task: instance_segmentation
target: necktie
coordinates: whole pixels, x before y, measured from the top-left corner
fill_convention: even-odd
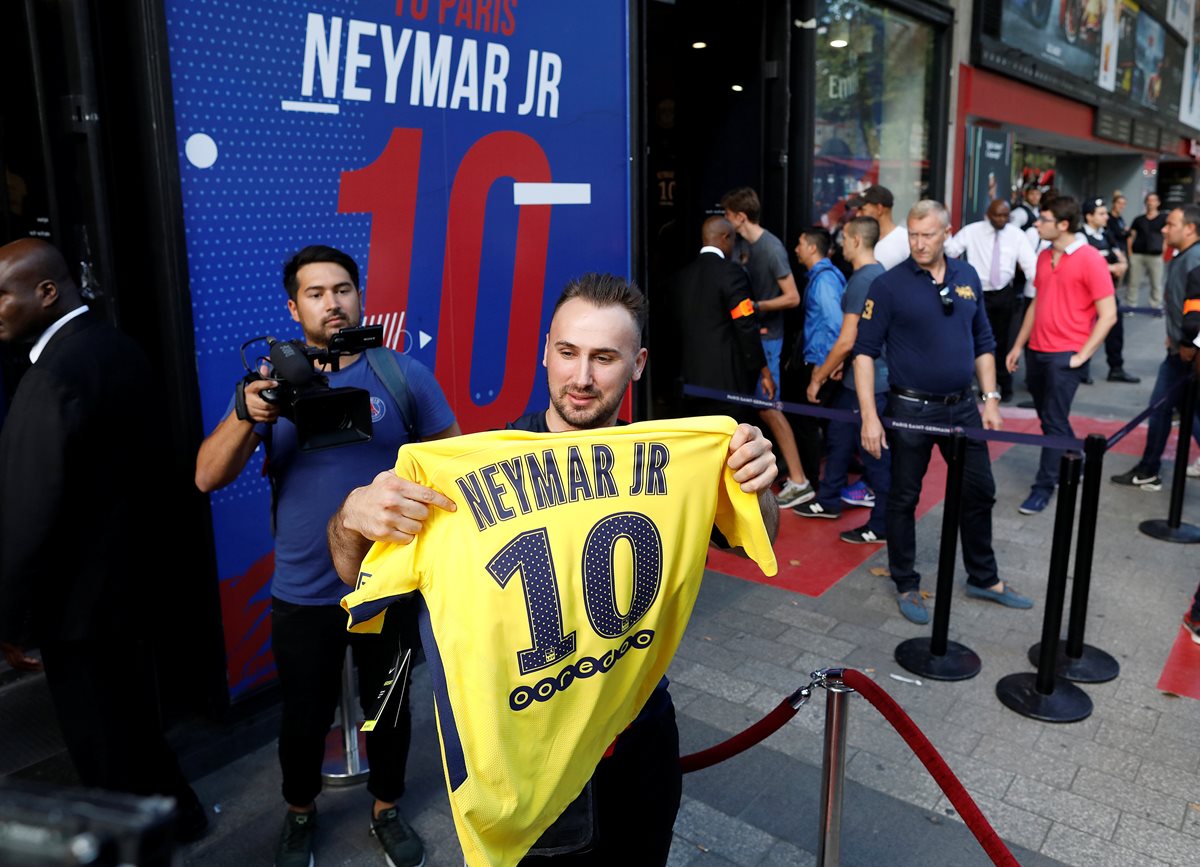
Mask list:
[[[993,290],[1001,288],[1000,281],[1001,277],[1000,260],[1001,232],[997,231],[994,236],[994,240],[989,278],[989,282]]]

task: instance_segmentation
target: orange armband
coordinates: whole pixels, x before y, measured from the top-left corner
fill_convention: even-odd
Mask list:
[[[1200,312],[1200,298],[1185,300],[1183,307],[1183,314],[1186,315],[1195,312]]]
[[[755,311],[754,306],[754,302],[750,299],[746,299],[731,310],[730,314],[732,319],[737,319],[754,315]]]

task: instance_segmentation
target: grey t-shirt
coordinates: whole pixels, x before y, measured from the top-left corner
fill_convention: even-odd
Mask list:
[[[783,293],[777,281],[791,274],[787,253],[781,241],[769,231],[764,230],[758,241],[748,245],[749,255],[747,266],[753,298],[759,301],[774,299]],[[770,339],[781,339],[784,333],[782,312],[759,314],[759,325],[767,331],[762,337]]]
[[[887,271],[882,265],[874,263],[855,270],[847,282],[842,302],[843,314],[862,314],[870,286],[875,279]],[[888,391],[888,370],[885,356],[881,354],[874,362],[875,374],[875,394]],[[843,365],[843,387],[854,391],[853,356]]]

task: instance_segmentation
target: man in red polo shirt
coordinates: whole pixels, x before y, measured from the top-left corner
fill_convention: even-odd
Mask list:
[[[1027,381],[1045,435],[1074,437],[1068,416],[1074,395],[1084,375],[1084,365],[1100,346],[1118,318],[1112,280],[1105,259],[1078,232],[1080,228],[1080,207],[1072,197],[1060,196],[1042,202],[1037,224],[1039,237],[1052,244],[1038,256],[1035,297],[1027,309],[1019,335],[1005,362],[1010,372],[1018,368],[1021,350],[1026,347]],[[1046,508],[1057,481],[1062,449],[1043,448],[1038,472],[1029,496],[1018,508],[1022,514],[1037,514]]]

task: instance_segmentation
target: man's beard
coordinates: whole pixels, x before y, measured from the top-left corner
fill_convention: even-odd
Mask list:
[[[312,332],[305,328],[305,342],[312,346],[327,346],[334,334],[344,329],[357,326],[361,317],[355,317],[351,315],[347,315],[338,322],[331,322],[326,319],[321,322],[318,331]]]
[[[602,398],[588,408],[578,409],[571,406],[566,395],[570,389],[564,388],[557,394],[551,393],[551,402],[560,418],[576,429],[587,430],[605,427],[618,410],[624,395],[624,390],[619,391],[608,401],[603,400],[600,392],[593,390],[585,391],[587,395]]]

